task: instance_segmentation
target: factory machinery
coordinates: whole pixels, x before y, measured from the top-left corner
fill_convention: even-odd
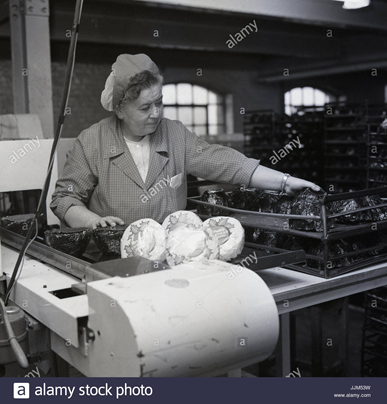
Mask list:
[[[267,286],[255,272],[241,266],[215,262],[185,264],[171,268],[160,262],[137,257],[110,260],[94,264],[52,249],[37,239],[31,243],[22,270],[11,293],[5,316],[3,307],[0,326],[0,365],[17,361],[24,367],[33,364],[48,369],[52,350],[86,376],[131,376],[135,377],[176,376],[214,376],[264,360],[270,355],[276,346],[279,329],[278,314],[275,302]],[[24,237],[2,228],[2,275],[0,283],[0,292],[3,296]],[[9,336],[9,328],[14,334]]]

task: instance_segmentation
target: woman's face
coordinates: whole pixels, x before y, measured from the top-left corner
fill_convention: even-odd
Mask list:
[[[125,137],[134,141],[140,141],[144,136],[149,135],[155,132],[157,127],[160,122],[162,115],[162,110],[163,106],[162,101],[162,84],[157,84],[147,89],[142,90],[139,97],[132,101],[127,102],[117,111],[117,115],[121,122]]]

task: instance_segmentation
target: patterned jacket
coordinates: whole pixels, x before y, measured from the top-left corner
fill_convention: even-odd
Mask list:
[[[82,132],[76,140],[74,146],[67,159],[62,176],[57,182],[50,207],[62,222],[67,211],[71,206],[85,206],[93,212],[101,216],[117,216],[127,224],[142,218],[152,218],[161,223],[166,216],[175,211],[185,209],[187,194],[187,174],[222,183],[248,186],[253,172],[259,164],[258,160],[248,158],[234,149],[217,145],[211,145],[190,132],[181,122],[163,118],[155,133],[151,135],[149,171],[144,184],[121,133],[118,119],[115,115],[101,121]]]

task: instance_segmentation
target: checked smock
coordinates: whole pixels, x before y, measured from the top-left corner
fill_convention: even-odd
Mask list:
[[[105,119],[83,131],[76,140],[64,167],[63,175],[57,182],[50,207],[62,222],[67,211],[71,206],[84,206],[100,216],[115,216],[121,218],[127,224],[143,218],[152,218],[160,223],[170,214],[176,211],[185,209],[187,194],[187,174],[217,182],[248,186],[253,173],[259,164],[258,160],[248,158],[234,149],[217,145],[211,145],[192,133],[180,122],[163,118],[154,134],[151,134],[149,170],[144,184],[121,133],[118,119],[115,115]]]

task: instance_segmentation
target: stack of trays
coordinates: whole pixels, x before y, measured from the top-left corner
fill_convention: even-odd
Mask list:
[[[382,287],[365,293],[365,306],[366,312],[365,323],[363,329],[362,354],[361,377],[387,377],[387,287]]]

